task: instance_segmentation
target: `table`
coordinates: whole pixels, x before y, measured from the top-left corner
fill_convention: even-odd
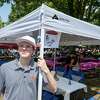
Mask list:
[[[87,92],[87,86],[84,84],[74,81],[71,80],[71,84],[69,86],[68,82],[69,84],[69,79],[59,76],[56,76],[60,79],[58,80],[57,81],[57,87],[65,92],[64,96],[64,100],[70,100],[70,95],[71,93],[80,89],[84,89],[84,92]]]

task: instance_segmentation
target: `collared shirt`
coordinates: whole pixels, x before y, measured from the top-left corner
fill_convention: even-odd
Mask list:
[[[4,96],[4,100],[37,100],[37,77],[38,71],[35,63],[31,65],[27,69],[23,69],[18,62],[18,60],[16,60],[3,64],[0,68],[0,93],[3,89],[4,87],[5,89]]]

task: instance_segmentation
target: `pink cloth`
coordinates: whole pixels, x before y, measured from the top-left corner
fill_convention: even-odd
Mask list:
[[[98,67],[100,67],[100,61],[95,62],[91,61],[92,62],[86,62],[80,63],[80,69],[83,70],[87,70],[92,69]]]

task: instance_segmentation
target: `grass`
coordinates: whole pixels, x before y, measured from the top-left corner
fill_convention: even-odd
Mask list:
[[[96,72],[96,71],[88,73],[88,74],[85,80],[85,84],[87,85],[88,89],[88,93],[85,94],[87,95],[85,95],[87,99],[91,97],[96,95],[97,94],[97,90],[99,90],[100,92],[100,70],[99,68],[99,72]],[[99,93],[99,95],[100,95],[100,94]]]
[[[0,99],[1,100],[3,100],[1,96]]]

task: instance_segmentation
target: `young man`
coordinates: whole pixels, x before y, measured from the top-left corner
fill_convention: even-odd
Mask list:
[[[2,95],[2,90],[4,92],[4,100],[37,100],[37,83],[38,67],[40,68],[43,73],[44,77],[45,75],[44,82],[47,86],[48,84],[49,89],[53,92],[57,91],[56,90],[56,82],[50,72],[48,68],[44,59],[40,58],[39,58],[37,63],[33,61],[32,57],[35,52],[36,46],[34,38],[33,38],[29,36],[22,36],[24,37],[17,38],[16,41],[17,45],[18,45],[19,59],[17,59],[13,61],[3,64],[0,68],[0,92]]]

